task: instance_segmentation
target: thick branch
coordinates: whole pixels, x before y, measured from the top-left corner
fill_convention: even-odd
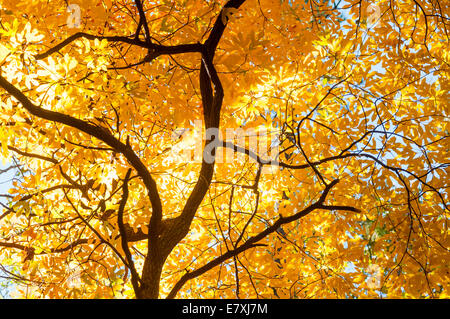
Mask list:
[[[226,26],[222,20],[222,16],[226,10],[231,8],[238,9],[246,0],[229,0],[225,5],[220,12],[218,17],[208,38],[205,43],[206,48],[207,46],[208,58],[212,60],[219,42],[224,32]]]
[[[44,52],[35,56],[37,60],[43,59],[49,56],[54,53],[59,51],[76,40],[81,38],[85,38],[89,40],[106,40],[109,42],[121,42],[140,47],[145,48],[155,53],[153,56],[154,57],[165,54],[176,54],[194,52],[201,52],[202,45],[198,43],[192,44],[183,44],[172,46],[168,46],[152,43],[146,42],[139,39],[126,37],[127,36],[104,36],[94,35],[82,32],[79,32],[74,34],[55,46]]]
[[[100,128],[85,121],[72,117],[72,116],[41,108],[32,103],[22,92],[0,75],[0,84],[5,90],[19,101],[29,113],[40,118],[59,123],[75,128],[102,141],[114,149],[119,153],[122,153],[137,172],[142,179],[148,191],[149,198],[152,205],[152,215],[151,222],[149,227],[151,231],[157,232],[157,227],[162,218],[162,203],[158,192],[156,183],[145,165],[128,144],[124,144],[107,131]]]
[[[151,41],[149,28],[141,0],[135,0],[136,6],[138,9],[139,15],[140,17],[138,27],[136,33],[136,38],[140,37],[139,36],[141,26],[143,26],[144,27],[145,35],[146,42],[150,44]]]
[[[221,16],[227,8],[233,8],[238,9],[246,0],[229,0],[221,11],[208,38],[205,42],[202,54],[202,63],[200,73],[200,83],[203,106],[205,125],[206,129],[213,128],[218,129],[220,122],[220,112],[223,100],[224,92],[219,78],[213,64],[214,53],[226,27],[222,21]],[[210,185],[214,169],[214,161],[208,164],[203,157],[202,165],[199,178],[190,196],[187,201],[179,220],[189,227],[191,221]],[[211,141],[205,142],[205,148],[209,146]],[[214,93],[212,90],[212,85],[214,88]],[[213,156],[215,151],[213,150]]]

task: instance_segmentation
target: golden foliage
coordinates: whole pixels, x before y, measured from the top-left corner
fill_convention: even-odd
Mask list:
[[[68,1],[80,7],[79,27],[67,23],[76,11],[67,10],[67,1],[0,1],[0,131],[1,157],[7,162],[16,163],[18,172],[0,216],[0,262],[16,275],[16,294],[30,298],[133,298],[149,277],[151,260],[166,243],[174,240],[162,261],[158,295],[197,298],[449,298],[449,196],[449,3],[444,1],[378,1],[368,9],[369,1],[324,2],[296,0],[200,1],[144,1],[116,0]],[[213,175],[208,176],[209,165],[201,162],[204,130],[213,126],[210,117],[220,122],[220,131],[228,147],[219,147]],[[250,156],[245,150],[253,150],[255,141],[277,156],[275,163],[265,164],[260,157]],[[170,221],[187,223],[186,236],[177,237]],[[219,110],[209,106],[208,96],[220,103]],[[194,206],[194,219],[183,217]],[[196,205],[187,204],[192,196],[200,199]],[[205,76],[213,94],[201,83]],[[124,175],[133,167],[129,181]],[[147,236],[154,228],[156,237]]]

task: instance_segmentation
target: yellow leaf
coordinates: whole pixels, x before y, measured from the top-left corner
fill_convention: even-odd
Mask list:
[[[6,57],[10,54],[10,50],[2,44],[0,44],[0,63],[2,63]]]

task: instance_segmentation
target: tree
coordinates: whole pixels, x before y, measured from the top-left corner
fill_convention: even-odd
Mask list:
[[[210,298],[372,298],[379,297],[446,298],[449,293],[449,98],[448,1],[362,1],[230,0],[150,1],[139,0],[1,1],[0,37],[1,155],[17,172],[0,216],[0,258],[4,275],[17,283],[17,292],[24,297],[142,298],[175,297]]]

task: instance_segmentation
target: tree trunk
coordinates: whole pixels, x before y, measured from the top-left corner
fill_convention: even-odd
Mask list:
[[[143,284],[140,289],[139,293],[136,293],[136,298],[141,299],[156,299],[159,297],[159,293],[160,279],[162,270],[164,263],[165,259],[164,257],[164,261],[158,260],[152,260],[147,257],[144,263],[143,274],[142,278]]]

